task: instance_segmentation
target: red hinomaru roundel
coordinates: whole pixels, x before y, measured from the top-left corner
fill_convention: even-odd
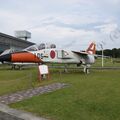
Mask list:
[[[51,50],[50,55],[50,56],[53,60],[55,57],[55,51],[53,50]]]

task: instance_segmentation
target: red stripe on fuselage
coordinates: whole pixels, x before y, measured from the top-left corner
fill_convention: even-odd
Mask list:
[[[20,52],[22,53],[18,52],[20,53],[15,53],[11,54],[11,62],[32,62],[39,63],[43,61],[35,55],[31,53],[27,52],[22,52],[24,53]]]

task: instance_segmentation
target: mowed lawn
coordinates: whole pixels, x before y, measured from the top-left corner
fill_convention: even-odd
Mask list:
[[[41,83],[38,80],[38,72],[36,67],[24,69],[22,70],[11,70],[9,66],[6,66],[5,69],[3,65],[0,70],[0,95],[8,94],[23,90],[27,89],[32,88],[46,84],[48,84],[50,83],[46,81]]]
[[[35,114],[36,115],[51,119],[52,120],[119,120],[120,118],[120,70],[91,70],[91,73],[87,75],[82,72],[78,71],[69,71],[69,73],[64,73],[56,71],[51,71],[51,80],[49,81],[56,82],[63,82],[68,84],[69,86],[63,89],[55,91],[55,92],[45,94],[38,96],[33,97],[29,99],[13,104],[10,105],[11,107],[31,112]],[[44,83],[45,81],[41,82]]]

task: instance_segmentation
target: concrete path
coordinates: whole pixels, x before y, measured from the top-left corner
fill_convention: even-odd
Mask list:
[[[54,91],[62,88],[67,87],[67,85],[63,83],[55,83],[48,85],[32,89],[26,90],[27,91],[22,91],[15,93],[7,95],[0,96],[0,120],[49,120],[47,119],[35,116],[30,113],[18,110],[17,110],[10,108],[6,105],[5,104],[15,103],[16,102],[21,101],[21,100],[30,98],[30,97],[46,93]]]
[[[6,105],[0,103],[0,120],[49,120],[47,119],[35,116],[30,113],[18,110],[17,110],[10,108]]]
[[[0,120],[24,120],[19,118],[8,114],[0,111]]]
[[[0,96],[0,103],[7,104],[14,103],[20,101],[24,100],[22,99],[27,99],[34,96],[50,92],[63,88],[67,86],[66,84],[62,83],[54,83],[49,85],[48,85],[32,89],[26,90],[11,94]]]

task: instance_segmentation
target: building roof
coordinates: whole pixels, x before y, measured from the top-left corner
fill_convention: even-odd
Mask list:
[[[34,45],[35,43],[28,41],[17,38],[3,33],[0,33],[0,36],[4,37],[17,41],[24,43],[31,44],[29,45]]]

